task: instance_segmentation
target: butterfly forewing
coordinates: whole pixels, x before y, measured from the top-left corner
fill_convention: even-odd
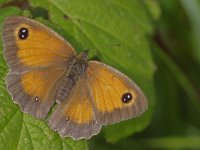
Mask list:
[[[147,101],[145,96],[139,87],[132,81],[126,76],[121,73],[115,69],[109,66],[96,61],[90,61],[88,66],[87,73],[89,88],[95,108],[95,114],[99,124],[112,124],[118,122],[122,120],[125,120],[136,117],[145,111],[147,107]]]
[[[11,71],[21,73],[22,71],[26,71],[43,67],[55,65],[60,65],[73,55],[75,54],[75,52],[71,45],[53,31],[45,26],[33,20],[23,17],[10,17],[5,20],[4,25],[3,32],[3,36],[5,55],[6,59]]]

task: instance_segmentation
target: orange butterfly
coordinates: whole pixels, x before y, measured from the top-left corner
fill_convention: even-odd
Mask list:
[[[45,26],[33,20],[23,17],[10,17],[5,20],[3,32],[3,38],[5,51],[4,51],[6,59],[10,69],[7,79],[7,87],[13,99],[20,107],[23,112],[30,114],[40,119],[47,117],[48,113],[55,102],[58,103],[55,110],[50,117],[48,122],[50,127],[64,137],[69,136],[74,139],[89,138],[99,132],[102,125],[111,124],[138,116],[146,110],[148,104],[145,96],[138,86],[126,76],[117,70],[105,64],[95,61],[87,61],[88,57],[87,51],[77,54],[71,45],[65,40],[53,31]]]

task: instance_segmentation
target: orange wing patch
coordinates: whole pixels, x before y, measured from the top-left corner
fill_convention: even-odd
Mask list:
[[[50,88],[51,90],[55,84],[55,82],[59,82],[58,78],[59,79],[60,79],[64,72],[63,69],[59,68],[44,68],[41,70],[36,70],[25,73],[21,75],[21,82],[23,89],[28,95],[35,96],[39,97],[43,101],[48,92],[50,92]]]
[[[17,55],[21,62],[26,65],[31,66],[38,66],[42,65],[43,66],[47,66],[58,61],[65,61],[67,57],[71,56],[73,51],[69,51],[68,54],[65,48],[69,46],[64,42],[51,33],[44,30],[42,30],[33,26],[29,26],[26,24],[20,24],[16,31],[15,32],[16,39],[16,44],[19,50],[17,53]],[[18,35],[19,33],[20,28],[27,28],[28,30],[28,35],[27,39],[23,40],[19,39]]]
[[[92,104],[88,101],[88,97],[85,97],[87,96],[80,98],[81,97],[77,97],[80,96],[80,95],[76,96],[74,96],[72,101],[68,105],[65,109],[65,113],[64,111],[65,116],[69,116],[70,120],[71,120],[75,123],[80,124],[88,123],[93,120],[93,111]]]
[[[86,84],[84,84],[85,79],[80,79],[76,85],[72,90],[70,93],[70,94],[66,99],[59,107],[55,112],[58,111],[63,110],[63,114],[65,117],[65,118],[69,117],[70,121],[72,121],[75,123],[82,124],[87,123],[93,120],[94,118],[93,114],[93,110],[91,101],[91,97],[90,97],[87,89]]]
[[[35,70],[27,72],[25,72],[21,74],[9,73],[7,80],[8,89],[12,96],[14,101],[19,104],[20,107],[22,111],[31,114],[37,118],[45,118],[47,115],[51,107],[55,101],[55,91],[57,91],[57,87],[59,86],[60,80],[60,79],[64,73],[65,70],[61,69],[63,68],[50,67],[48,68],[44,68],[40,70]]]
[[[121,78],[117,77],[115,73],[111,72],[108,68],[100,66],[101,65],[90,64],[88,68],[88,78],[89,78],[92,91],[94,98],[94,100],[98,110],[102,112],[111,112],[115,109],[119,109],[123,107],[127,107],[134,104],[135,103],[135,99],[137,99],[137,95],[135,91],[129,87],[125,81]],[[124,93],[131,93],[133,99],[130,103],[124,104],[122,101],[122,97]]]

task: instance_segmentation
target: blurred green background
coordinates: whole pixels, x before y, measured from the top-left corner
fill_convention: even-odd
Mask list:
[[[137,149],[141,150],[152,149],[183,150],[200,150],[200,0],[156,0],[59,0],[0,0],[0,34],[2,34],[3,20],[9,16],[26,16],[34,19],[48,26],[60,34],[70,42],[75,48],[79,52],[85,49],[90,49],[90,59],[96,59],[112,66],[118,69],[130,77],[142,88],[148,99],[149,105],[148,110],[138,118],[121,122],[117,124],[104,127],[100,133],[88,140],[84,140],[74,141],[69,138],[62,138],[56,133],[49,129],[46,121],[39,120],[21,112],[18,106],[14,104],[6,89],[5,77],[9,70],[3,57],[3,42],[0,40],[0,149],[5,150],[20,150],[51,149],[84,150],[88,149],[95,150],[119,150],[123,149],[130,150]]]

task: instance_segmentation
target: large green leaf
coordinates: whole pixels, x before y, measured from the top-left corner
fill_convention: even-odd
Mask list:
[[[187,119],[191,122],[188,122],[189,124],[194,123],[192,124],[199,128],[200,128],[200,119],[195,117],[198,114],[200,114],[200,103],[198,100],[198,95],[196,91],[193,86],[185,75],[175,63],[164,53],[158,48],[155,48],[155,56],[164,64],[163,67],[171,73],[174,77],[179,86],[180,86],[185,93],[184,97],[183,99],[182,97],[182,103],[185,103],[186,106],[184,108],[184,119]],[[174,99],[175,101],[173,102],[172,103],[173,107],[175,105],[179,106],[179,107],[176,107],[172,108],[172,105],[170,109],[180,109],[180,107],[180,103],[177,103],[178,97]],[[178,125],[179,124],[175,121],[179,121],[176,119],[181,117],[179,116],[172,122],[176,125]],[[176,111],[173,116],[173,117],[182,111]],[[168,114],[172,119],[172,115],[171,113],[171,117],[169,113]],[[165,94],[161,94],[160,97],[161,95],[163,96]],[[185,97],[186,94],[187,97]],[[176,86],[178,85],[173,85]],[[172,94],[175,95],[177,94]],[[174,129],[174,124],[173,127]],[[174,102],[176,101],[176,103]]]
[[[82,140],[78,141],[74,141],[69,138],[62,139],[59,135],[54,132],[50,130],[46,122],[34,118],[29,115],[22,113],[19,108],[16,104],[14,104],[6,90],[5,79],[8,69],[4,60],[3,55],[3,51],[2,40],[0,43],[0,121],[0,149],[12,150],[17,149],[23,150],[24,149],[32,150],[35,149],[55,149],[80,150],[84,150],[88,149],[86,141]],[[19,9],[13,7],[0,10],[0,25],[1,27],[0,31],[2,35],[2,27],[4,18],[8,16],[15,15],[20,15],[23,13]]]
[[[129,76],[144,90],[149,102],[149,108],[142,116],[132,120],[122,122],[118,124],[106,127],[104,131],[106,139],[111,142],[115,142],[122,138],[129,136],[136,132],[140,131],[147,126],[153,113],[154,99],[153,75],[155,68],[152,59],[151,52],[147,36],[145,35],[152,33],[152,25],[142,3],[137,1],[107,0],[95,0],[97,1],[87,0],[83,1],[79,0],[74,1],[70,0],[66,1],[62,0],[53,1],[55,0],[30,0],[33,14],[33,17],[37,17],[41,16],[50,19],[54,25],[41,19],[38,19],[53,28],[68,40],[77,50],[79,52],[84,49],[90,49],[90,58],[96,58],[103,62],[115,67]],[[2,121],[0,123],[0,144],[1,142],[0,149],[71,149],[77,150],[82,149],[88,149],[85,140],[77,141],[73,141],[69,138],[61,139],[59,135],[51,130],[49,128],[46,122],[34,118],[29,115],[22,113],[17,105],[13,103],[5,87],[5,77],[8,69],[3,58],[2,49],[2,43],[0,43],[1,49],[0,61],[2,62],[0,66],[0,116]],[[12,15],[19,15],[23,13],[15,8],[10,9],[1,9],[1,28],[3,18]]]
[[[106,127],[104,131],[107,140],[111,142],[115,142],[120,139],[128,136],[145,128],[149,122],[153,111],[154,101],[153,73],[155,68],[152,61],[151,52],[146,34],[150,34],[152,30],[152,25],[143,5],[138,1],[107,0],[84,0],[86,1],[78,0],[69,0],[65,1],[61,0],[57,0],[39,1],[31,0],[32,5],[35,7],[41,7],[49,11],[49,19],[53,22],[64,29],[63,34],[73,45],[78,51],[85,49],[91,49],[91,57],[95,56],[103,62],[115,67],[129,76],[143,89],[148,98],[149,103],[149,107],[148,111],[136,119],[122,122],[118,124]],[[115,44],[121,45],[117,47]]]

